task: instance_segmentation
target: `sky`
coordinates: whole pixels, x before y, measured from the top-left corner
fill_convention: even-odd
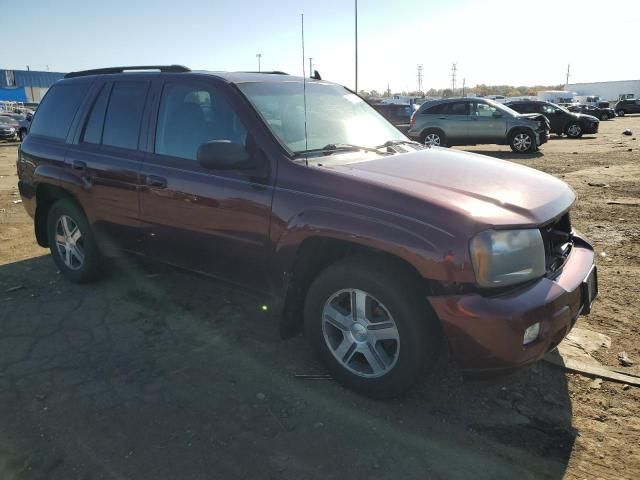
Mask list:
[[[197,70],[258,70],[257,53],[261,53],[262,70],[280,70],[293,74],[302,74],[300,14],[305,13],[305,65],[308,70],[310,56],[323,78],[354,88],[354,0],[289,0],[271,1],[249,0],[30,0],[22,2],[0,0],[4,46],[9,45],[8,39],[16,38],[15,48],[2,48],[0,68],[41,70],[66,71],[122,65],[181,64]],[[638,27],[640,0],[537,0],[533,2],[498,0],[362,0],[358,1],[359,89],[385,91],[388,84],[393,92],[417,90],[417,64],[423,64],[423,89],[451,87],[451,63],[457,62],[457,86],[482,84],[553,85],[564,83],[568,64],[572,64],[570,82],[640,79]]]

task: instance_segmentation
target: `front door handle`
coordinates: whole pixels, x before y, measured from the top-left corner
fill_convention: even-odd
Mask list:
[[[162,189],[167,187],[167,182],[166,178],[161,177],[153,175],[148,175],[146,178],[146,185],[150,187],[156,188],[160,188]]]
[[[81,172],[85,172],[87,168],[87,166],[86,162],[77,160],[72,161],[72,168],[77,171]]]

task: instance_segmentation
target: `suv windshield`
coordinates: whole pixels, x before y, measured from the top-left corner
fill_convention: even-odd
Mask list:
[[[237,85],[260,114],[275,136],[294,153],[322,149],[328,145],[350,144],[366,147],[375,147],[390,141],[408,141],[406,137],[359,97],[338,85],[314,82],[306,83],[306,121],[307,138],[305,142],[305,102],[303,94],[303,84],[297,81],[279,82],[280,83],[260,82],[244,83]]]

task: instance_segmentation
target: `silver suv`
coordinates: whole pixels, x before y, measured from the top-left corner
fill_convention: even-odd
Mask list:
[[[454,98],[429,102],[422,105],[412,118],[408,136],[426,145],[437,146],[488,144],[508,144],[514,152],[523,153],[536,151],[541,144],[547,142],[549,135],[549,123],[545,116],[540,114],[521,114],[499,103],[483,98]]]

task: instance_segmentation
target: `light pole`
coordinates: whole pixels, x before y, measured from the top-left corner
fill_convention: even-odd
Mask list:
[[[261,70],[261,59],[262,55],[261,53],[257,53],[256,56],[258,60],[258,72],[262,71]]]

